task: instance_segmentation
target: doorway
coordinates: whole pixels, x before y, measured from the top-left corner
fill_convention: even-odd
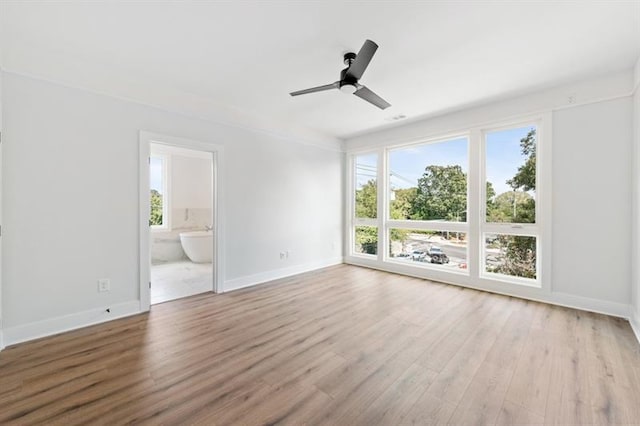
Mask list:
[[[219,146],[141,131],[140,138],[140,290],[141,310],[148,310],[150,305],[205,292],[220,292],[222,272],[220,256],[222,239],[220,209],[220,159],[223,149]]]

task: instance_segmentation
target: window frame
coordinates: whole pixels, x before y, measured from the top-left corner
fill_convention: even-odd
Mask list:
[[[380,223],[381,219],[380,202],[380,154],[375,150],[365,150],[365,151],[354,153],[349,156],[349,172],[347,181],[349,198],[348,219],[347,223],[350,224],[348,235],[347,247],[351,256],[361,257],[366,259],[379,258],[380,254]],[[364,156],[366,155],[376,155],[376,175],[377,195],[376,218],[360,218],[356,217],[356,197],[357,171],[356,164],[358,156]],[[355,235],[356,227],[362,227],[364,226],[375,227],[378,232],[378,244],[377,255],[355,252]]]
[[[492,121],[442,132],[427,137],[392,141],[347,151],[346,193],[347,197],[345,244],[345,262],[464,286],[526,297],[538,297],[543,293],[549,294],[551,290],[551,141],[552,116],[551,111],[537,114]],[[467,222],[390,220],[390,189],[388,172],[390,151],[428,143],[442,142],[466,136],[468,153],[467,202]],[[536,224],[486,223],[486,133],[504,129],[521,127],[534,124],[536,128]],[[392,228],[462,232],[467,234],[467,269],[462,271],[448,271],[426,264],[414,265],[408,262],[394,260],[389,255],[390,232]],[[536,238],[536,280],[486,272],[485,234],[530,235]],[[377,219],[355,219],[354,209],[355,195],[355,156],[378,153],[377,183],[378,187],[378,210]],[[355,226],[378,226],[378,243],[377,256],[354,253]]]
[[[541,247],[539,233],[540,235],[539,223],[540,207],[538,189],[540,185],[540,164],[538,158],[542,124],[542,117],[532,120],[526,120],[482,128],[480,132],[481,136],[480,147],[480,180],[481,184],[480,191],[480,256],[479,261],[480,265],[479,274],[480,278],[495,280],[527,286],[541,287],[541,265],[539,255]],[[536,127],[536,187],[535,210],[535,223],[488,222],[486,214],[487,195],[486,191],[487,173],[487,135],[491,133],[519,128],[530,127]],[[536,279],[532,279],[491,272],[487,272],[486,253],[486,234],[493,234],[511,236],[524,236],[536,238]]]
[[[464,233],[469,237],[469,216],[467,212],[466,222],[451,222],[439,220],[430,221],[422,220],[404,220],[390,219],[391,207],[390,203],[389,166],[391,152],[413,147],[443,143],[454,140],[461,139],[465,139],[467,147],[467,190],[466,199],[468,213],[471,188],[470,180],[471,154],[470,147],[471,141],[469,132],[460,132],[432,138],[423,139],[400,145],[388,146],[384,148],[385,169],[384,172],[385,180],[383,184],[385,197],[384,204],[384,219],[385,249],[382,258],[384,262],[407,264],[390,257],[387,249],[390,243],[390,235],[391,229],[410,229],[428,231],[457,232]],[[429,264],[411,264],[412,267],[428,269],[442,270],[442,268]],[[447,271],[450,273],[465,275],[469,275],[469,268],[461,271]],[[467,239],[467,261],[469,261],[469,242]]]
[[[163,195],[163,221],[162,225],[150,225],[150,230],[153,232],[167,232],[171,231],[171,219],[170,208],[171,193],[170,188],[171,178],[170,180],[171,172],[171,155],[162,153],[151,152],[149,158],[149,164],[153,158],[158,158],[162,160],[162,186],[164,191]]]

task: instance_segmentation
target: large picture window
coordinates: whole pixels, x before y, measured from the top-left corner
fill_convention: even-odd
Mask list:
[[[376,267],[405,270],[409,273],[442,278],[449,273],[452,281],[481,285],[499,286],[505,283],[541,287],[541,252],[549,241],[542,231],[541,207],[546,201],[541,199],[540,156],[542,117],[502,127],[471,128],[459,135],[409,144],[382,147],[365,154],[352,154],[350,163],[352,168],[350,250],[346,257],[354,256],[354,263],[366,258],[369,266],[374,261]]]

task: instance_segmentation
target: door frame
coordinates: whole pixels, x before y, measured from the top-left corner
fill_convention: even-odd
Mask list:
[[[217,144],[212,144],[178,137],[159,134],[146,131],[140,131],[139,136],[139,266],[140,310],[144,312],[150,310],[150,273],[151,267],[150,236],[151,236],[149,223],[150,211],[150,177],[149,173],[150,147],[151,143],[190,149],[212,153],[212,212],[213,216],[212,227],[214,232],[213,245],[213,257],[212,292],[221,294],[224,290],[224,232],[223,185],[224,146]]]

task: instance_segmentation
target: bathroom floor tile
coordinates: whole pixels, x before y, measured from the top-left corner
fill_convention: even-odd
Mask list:
[[[180,261],[180,262],[152,265],[151,270],[151,304],[155,304],[209,291],[212,291],[212,281],[213,277],[212,264],[198,264],[187,261]]]

